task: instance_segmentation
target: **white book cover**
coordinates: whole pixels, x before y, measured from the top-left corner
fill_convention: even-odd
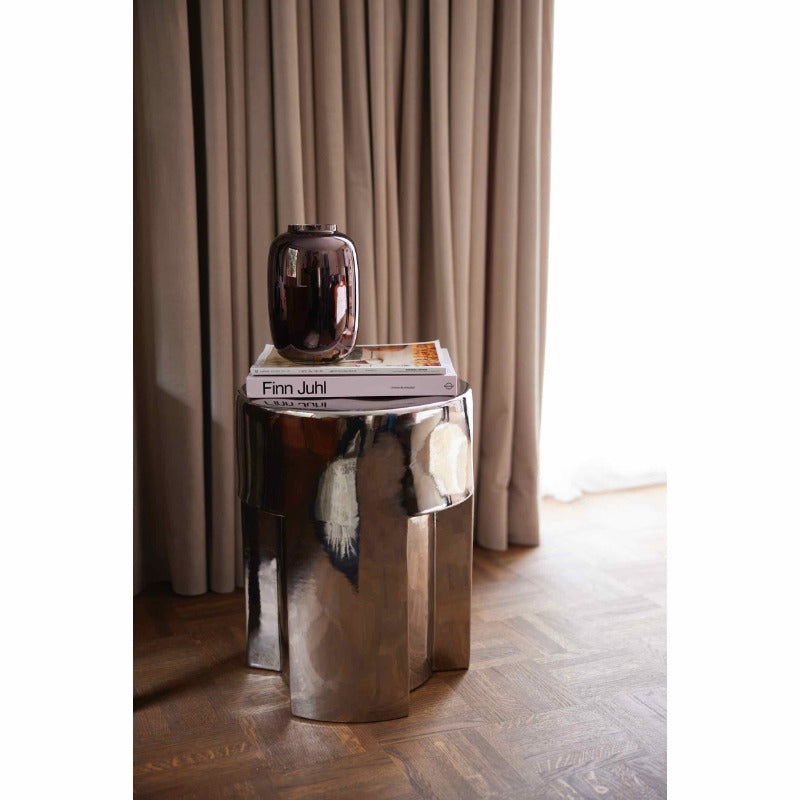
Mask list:
[[[245,389],[248,398],[264,398],[276,400],[302,400],[326,398],[412,397],[449,396],[457,395],[458,379],[447,350],[441,347],[440,352],[445,374],[367,374],[325,375],[307,374],[247,375]]]
[[[438,340],[433,341],[397,344],[367,345],[356,345],[349,355],[340,361],[324,364],[315,364],[294,362],[284,358],[279,354],[272,344],[267,344],[262,352],[251,367],[250,375],[338,375],[361,374],[367,375],[390,374],[444,374],[446,370],[441,357],[442,348]]]

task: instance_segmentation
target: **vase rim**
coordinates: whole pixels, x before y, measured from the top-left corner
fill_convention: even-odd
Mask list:
[[[304,224],[291,224],[288,226],[288,230],[293,233],[314,232],[322,232],[335,233],[337,230],[337,224],[302,223]]]

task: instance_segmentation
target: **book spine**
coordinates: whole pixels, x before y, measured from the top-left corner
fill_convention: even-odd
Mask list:
[[[445,375],[445,366],[439,367],[424,367],[404,366],[399,370],[388,367],[324,366],[305,366],[296,368],[299,376],[312,377],[334,375],[342,376],[347,375],[358,375],[366,377],[377,375],[407,375],[411,374],[434,375]],[[269,376],[282,377],[287,375],[286,368],[276,367],[260,367],[253,365],[250,370],[250,374],[254,376]]]
[[[246,379],[246,395],[251,398],[292,398],[296,399],[332,397],[389,397],[454,396],[457,391],[457,378],[453,373],[441,375],[378,375],[364,376],[360,375],[340,376],[299,375],[265,376],[248,375]]]
[[[265,408],[281,410],[329,411],[333,412],[358,411],[389,413],[395,409],[402,409],[409,400],[429,400],[433,401],[448,400],[447,396],[428,396],[420,398],[388,398],[384,397],[374,398],[317,398],[301,399],[279,398],[275,399],[267,398],[250,398],[251,402]]]

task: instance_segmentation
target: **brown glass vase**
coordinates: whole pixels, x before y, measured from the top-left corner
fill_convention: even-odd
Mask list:
[[[331,224],[292,225],[272,242],[268,258],[268,308],[273,344],[281,355],[294,361],[317,363],[336,361],[348,355],[355,345],[358,328],[358,271],[356,251],[352,240]]]

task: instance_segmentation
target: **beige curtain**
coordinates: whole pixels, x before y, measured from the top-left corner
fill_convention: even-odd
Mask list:
[[[553,0],[242,0],[195,2],[135,0],[134,61],[135,543],[136,583],[168,579],[179,594],[232,590],[242,579],[234,479],[233,392],[269,335],[266,313],[266,255],[271,239],[294,221],[335,222],[356,241],[361,273],[360,340],[385,342],[440,338],[475,391],[478,544],[492,548],[538,544],[538,450],[545,321]]]

